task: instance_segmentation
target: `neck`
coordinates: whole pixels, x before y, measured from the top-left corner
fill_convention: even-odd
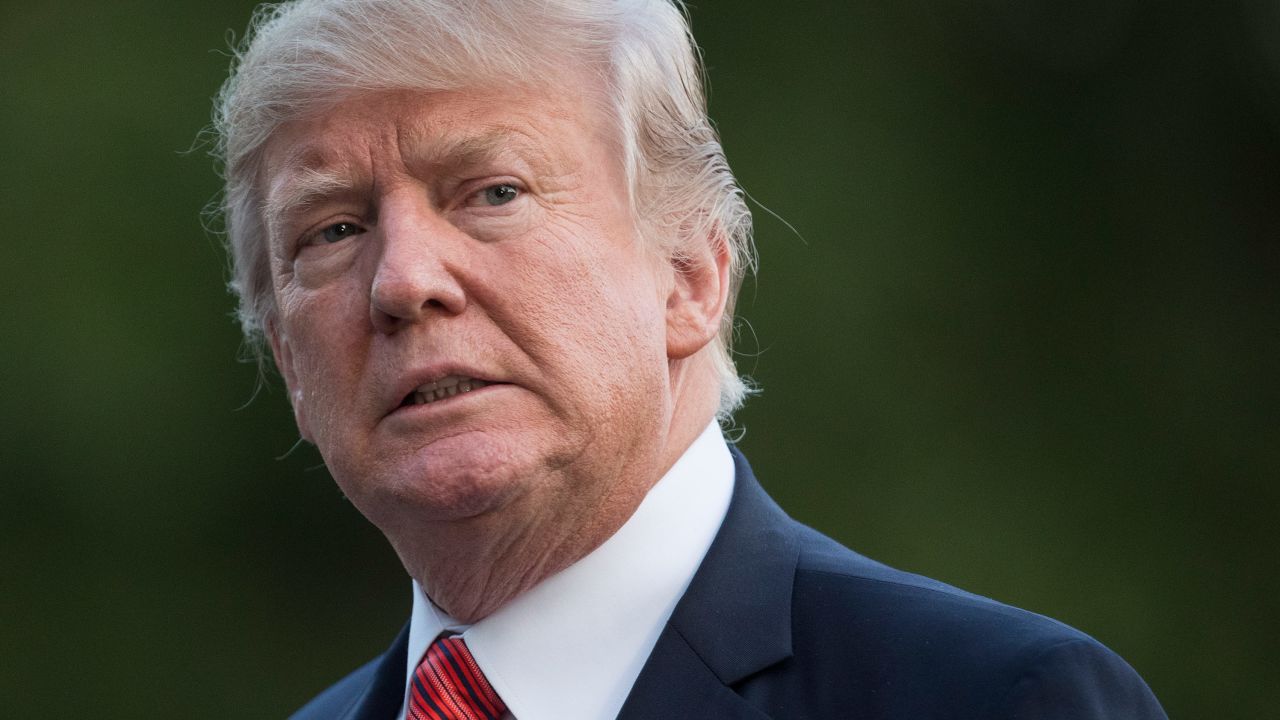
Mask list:
[[[660,474],[647,481],[648,474],[630,475],[617,477],[607,492],[591,498],[572,492],[564,493],[564,503],[549,509],[514,506],[503,512],[425,530],[419,547],[444,548],[448,551],[425,553],[417,566],[406,565],[420,582],[433,602],[451,616],[465,623],[477,622],[547,578],[584,557],[612,536],[629,518]],[[521,505],[533,505],[532,499],[523,497]]]

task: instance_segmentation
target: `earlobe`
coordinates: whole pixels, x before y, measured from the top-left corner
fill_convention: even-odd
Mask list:
[[[304,394],[294,364],[289,338],[281,332],[273,321],[267,321],[266,326],[266,334],[276,366],[285,382],[297,426],[301,437],[309,442],[314,443],[308,424],[305,409]]]
[[[674,281],[667,303],[667,353],[670,360],[684,359],[696,353],[714,339],[720,329],[729,289],[729,254],[725,238],[716,232],[702,242],[692,242],[686,252],[670,260],[674,271]]]

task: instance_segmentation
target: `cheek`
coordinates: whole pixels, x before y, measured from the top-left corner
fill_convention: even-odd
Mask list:
[[[652,375],[665,369],[665,318],[651,280],[635,267],[597,265],[578,269],[566,278],[560,292],[543,293],[544,310],[541,314],[542,325],[553,333],[556,347],[573,366],[572,372],[583,379],[590,378],[597,387],[616,387],[621,391],[652,379]]]
[[[343,397],[353,397],[352,384],[357,382],[364,364],[364,346],[362,329],[367,322],[359,318],[358,307],[346,294],[298,290],[281,294],[283,326],[289,335],[297,386],[301,396],[302,407],[313,432],[322,436],[340,415],[336,412]]]
[[[293,333],[306,339],[312,351],[325,352],[327,345],[355,337],[369,328],[368,316],[369,282],[360,273],[351,271],[325,270],[313,267],[304,272],[316,273],[309,278],[316,283],[303,282],[302,269],[277,290],[277,301],[284,323]]]

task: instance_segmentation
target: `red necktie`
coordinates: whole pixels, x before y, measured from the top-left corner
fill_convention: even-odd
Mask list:
[[[483,675],[461,637],[438,638],[429,648],[414,673],[410,686],[408,709],[405,720],[500,720],[507,708]]]

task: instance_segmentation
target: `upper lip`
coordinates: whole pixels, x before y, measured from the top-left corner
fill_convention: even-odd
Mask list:
[[[499,379],[493,374],[467,365],[451,363],[438,363],[405,374],[392,388],[387,399],[386,414],[392,413],[400,408],[406,397],[415,392],[422,387],[452,377],[479,380],[489,383],[500,383],[505,381]]]

